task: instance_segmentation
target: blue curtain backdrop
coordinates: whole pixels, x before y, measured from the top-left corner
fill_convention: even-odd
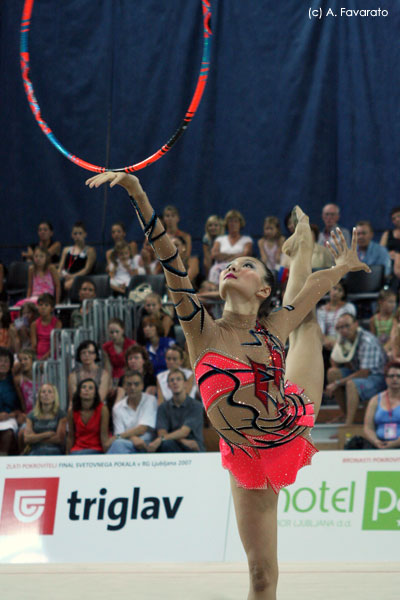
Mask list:
[[[340,16],[340,9],[378,9],[376,0],[285,0],[212,0],[212,67],[202,103],[186,134],[166,157],[138,174],[157,210],[170,203],[180,207],[182,228],[201,238],[206,217],[212,213],[224,214],[229,208],[239,208],[245,215],[249,235],[261,235],[263,217],[273,213],[282,218],[296,202],[301,204],[318,224],[322,205],[330,201],[340,204],[343,224],[350,227],[360,218],[369,218],[378,231],[390,225],[389,209],[399,203],[399,157],[400,143],[399,86],[400,2],[381,0],[379,7],[388,10],[388,17],[369,18]],[[175,130],[188,107],[198,75],[202,49],[201,1],[193,0],[36,0],[30,31],[31,76],[43,116],[63,145],[73,153],[95,164],[120,167],[141,160],[159,148]],[[23,0],[2,0],[0,7],[0,133],[1,183],[0,256],[5,262],[18,256],[18,250],[6,251],[3,246],[25,244],[36,239],[36,225],[41,218],[53,221],[56,238],[67,244],[72,223],[79,219],[87,223],[90,243],[108,242],[110,225],[116,220],[126,221],[130,238],[141,239],[141,233],[123,190],[90,192],[83,183],[90,174],[69,162],[48,143],[35,122],[25,98],[19,68],[19,26]],[[339,16],[309,19],[309,8],[335,12]]]

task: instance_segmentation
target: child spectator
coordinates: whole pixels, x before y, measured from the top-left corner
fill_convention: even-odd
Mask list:
[[[17,352],[19,347],[19,340],[17,334],[16,328],[12,323],[10,314],[7,303],[3,302],[0,302],[0,347],[9,349],[13,353]]]
[[[162,215],[162,221],[164,225],[166,232],[171,238],[179,236],[183,238],[186,246],[188,256],[192,255],[191,254],[192,248],[192,242],[191,235],[179,229],[178,225],[180,218],[179,212],[176,206],[169,205],[164,208]]]
[[[138,328],[137,335],[137,339],[140,344],[145,344],[146,340],[144,336],[143,327],[143,320],[145,316],[152,316],[161,321],[163,329],[163,336],[168,337],[172,337],[173,333],[174,322],[170,315],[162,306],[162,300],[159,294],[152,292],[146,296],[143,306],[142,315]]]
[[[8,456],[16,447],[16,440],[15,435],[18,429],[18,421],[20,414],[20,409],[18,397],[15,387],[11,371],[13,366],[13,354],[7,349],[0,346],[0,456]]]
[[[83,455],[104,453],[108,446],[108,437],[109,415],[108,408],[102,403],[96,383],[93,379],[88,378],[80,381],[72,399],[72,409],[69,410],[68,417],[67,454],[78,454]]]
[[[109,340],[103,344],[105,367],[112,377],[113,381],[113,385],[117,386],[119,379],[124,374],[125,362],[125,358],[124,354],[129,347],[135,345],[135,341],[125,336],[124,325],[120,318],[112,318],[108,323],[108,332]]]
[[[195,398],[197,390],[196,384],[194,381],[194,374],[190,368],[185,368],[185,360],[186,358],[185,351],[179,346],[175,344],[168,348],[165,354],[165,357],[167,369],[158,373],[157,378],[157,393],[158,403],[160,404],[164,401],[171,400],[172,396],[172,391],[168,384],[168,377],[171,370],[175,369],[179,369],[185,374],[185,388],[187,393],[190,397]]]
[[[74,246],[65,247],[62,252],[60,263],[58,268],[60,276],[63,280],[65,290],[70,291],[76,276],[88,275],[92,270],[96,260],[96,252],[94,248],[86,245],[85,241],[87,236],[86,228],[82,222],[78,221],[74,225],[72,229],[71,235],[74,242]]]
[[[203,412],[201,402],[188,397],[185,386],[185,376],[181,369],[173,369],[169,372],[168,379],[168,384],[171,388],[172,398],[170,402],[164,402],[158,407],[156,424],[157,434],[157,438],[148,445],[148,452],[183,452],[204,451],[203,432]]]
[[[24,432],[24,438],[25,444],[29,445],[25,450],[25,454],[37,456],[44,455],[60,455],[64,453],[66,424],[66,414],[60,409],[58,391],[54,385],[46,383],[41,386],[39,390],[38,397],[33,410],[27,415],[26,426]]]
[[[113,410],[114,435],[110,440],[111,445],[107,453],[114,454],[123,454],[141,452],[147,451],[147,445],[154,437],[157,409],[157,403],[156,398],[143,392],[143,379],[140,373],[133,371],[126,371],[123,382],[125,393],[125,397],[119,402],[114,405]]]
[[[203,259],[203,267],[204,275],[207,277],[212,264],[211,252],[214,242],[219,235],[223,235],[223,228],[221,224],[221,219],[216,215],[210,215],[207,219],[205,226],[205,233],[202,239]]]
[[[79,296],[79,301],[81,304],[80,308],[74,310],[71,315],[71,328],[77,328],[83,326],[83,301],[87,299],[95,299],[97,294],[96,287],[95,283],[91,279],[87,278],[82,280],[80,286],[78,294]]]
[[[39,315],[38,309],[36,304],[30,302],[26,302],[21,308],[20,315],[19,317],[15,319],[14,324],[16,331],[18,339],[17,345],[20,350],[27,348],[31,348],[31,339],[30,332],[31,326],[34,321],[38,319]]]
[[[74,395],[80,383],[84,380],[93,379],[96,384],[101,401],[105,402],[107,394],[111,388],[111,378],[109,372],[101,366],[99,350],[95,342],[90,340],[85,340],[78,346],[75,357],[76,363],[76,367],[70,374],[68,378],[68,382],[69,402],[71,403]]]
[[[126,242],[126,229],[124,223],[120,222],[115,222],[111,227],[111,236],[114,243],[114,247],[106,251],[106,255],[107,267],[109,266],[111,259],[111,254],[115,249],[117,244],[121,242]],[[138,254],[138,250],[136,242],[132,241],[128,243],[130,248],[132,257]]]
[[[28,277],[27,298],[19,301],[15,306],[21,306],[27,302],[37,303],[39,296],[45,293],[49,294],[55,297],[56,305],[60,300],[60,295],[61,289],[59,275],[55,266],[50,263],[50,255],[46,250],[38,246],[33,253],[33,263],[29,266]]]
[[[110,259],[107,268],[110,278],[110,286],[112,290],[118,294],[125,294],[126,290],[129,285],[132,276],[138,274],[138,270],[135,266],[135,262],[132,253],[132,251],[128,243],[121,241],[116,244],[110,255]]]
[[[156,375],[161,371],[166,369],[165,355],[166,349],[176,342],[171,338],[163,336],[164,330],[161,321],[152,315],[144,317],[142,321],[144,335],[146,340],[146,349],[153,364],[154,372]]]
[[[17,393],[20,399],[21,406],[24,413],[27,414],[33,410],[34,404],[33,376],[32,371],[33,362],[36,357],[35,352],[31,349],[27,348],[20,351],[18,355],[18,359],[20,364],[20,372],[15,378],[15,384]]]
[[[391,353],[391,348],[392,344],[391,340],[391,336],[395,334],[398,324],[395,314],[396,308],[396,295],[391,289],[382,289],[379,294],[378,299],[378,308],[376,313],[371,318],[369,322],[370,331],[377,337],[387,354]]]
[[[41,221],[38,226],[38,235],[39,241],[28,246],[27,251],[21,253],[23,258],[29,261],[32,261],[35,248],[40,248],[47,251],[50,256],[50,262],[53,264],[59,261],[61,249],[61,245],[59,241],[54,241],[53,236],[54,231],[52,224],[48,221]]]
[[[274,271],[279,264],[282,252],[282,246],[285,240],[285,239],[281,232],[279,220],[277,217],[271,216],[267,216],[264,221],[263,230],[263,236],[257,241],[261,260],[270,270]]]
[[[49,294],[42,294],[38,299],[38,304],[39,318],[31,324],[31,343],[32,347],[36,352],[37,360],[46,360],[50,355],[50,346],[51,332],[55,329],[60,329],[62,326],[61,322],[53,313],[55,305],[55,300],[53,296]]]

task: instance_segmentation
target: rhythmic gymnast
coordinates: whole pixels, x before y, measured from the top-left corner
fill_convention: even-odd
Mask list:
[[[277,506],[279,489],[294,482],[299,468],[310,463],[316,449],[312,443],[310,432],[321,403],[323,384],[322,336],[313,310],[317,302],[349,271],[370,270],[368,266],[359,261],[356,250],[357,238],[355,232],[349,249],[340,230],[334,235],[335,247],[330,248],[337,264],[332,269],[311,273],[313,238],[307,217],[298,206],[293,210],[297,224],[294,234],[285,242],[283,250],[291,259],[290,273],[282,308],[269,313],[268,309],[274,276],[259,260],[248,257],[235,258],[221,273],[219,287],[225,306],[222,318],[215,322],[198,299],[175,247],[165,232],[137,178],[123,173],[107,172],[88,179],[86,184],[93,188],[109,182],[111,188],[118,184],[127,190],[145,233],[163,267],[175,308],[187,340],[190,358],[205,408],[212,424],[220,436],[220,446],[223,466],[230,471],[231,486],[239,532],[248,560],[250,579],[249,600],[275,600],[278,575],[277,552]],[[290,344],[285,366],[284,344],[288,336]]]

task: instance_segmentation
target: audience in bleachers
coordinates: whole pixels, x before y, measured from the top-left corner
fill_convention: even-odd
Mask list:
[[[40,248],[47,251],[50,256],[50,261],[53,265],[59,262],[61,250],[61,243],[58,241],[54,241],[53,236],[54,232],[52,224],[48,221],[40,221],[37,231],[39,240],[35,243],[29,244],[27,250],[21,253],[21,257],[29,261],[33,261],[33,256],[35,248]]]
[[[175,340],[164,335],[164,329],[161,320],[154,316],[150,315],[143,318],[142,322],[144,335],[146,342],[146,348],[153,366],[154,372],[156,375],[161,371],[166,369],[165,354],[166,350],[173,344],[175,343]]]
[[[217,237],[211,250],[211,257],[214,262],[209,271],[208,279],[212,282],[218,284],[221,271],[225,268],[229,261],[241,256],[251,256],[253,252],[253,239],[249,236],[243,235],[241,230],[245,227],[246,222],[242,214],[238,211],[233,209],[226,213],[224,221],[227,232],[225,235],[221,235]]]
[[[60,455],[65,453],[66,415],[64,411],[60,409],[58,390],[53,384],[45,383],[40,387],[33,411],[28,414],[24,431],[24,439],[26,446],[24,452],[26,454],[38,456],[43,455]]]
[[[77,347],[75,359],[76,365],[68,378],[68,382],[69,402],[71,403],[74,395],[80,383],[84,380],[89,379],[93,379],[96,384],[101,401],[105,402],[107,394],[111,388],[111,379],[110,374],[106,369],[101,366],[99,349],[96,343],[91,340],[85,340]]]
[[[338,205],[334,204],[328,204],[323,207],[322,212],[322,219],[324,226],[322,230],[320,231],[318,239],[318,244],[324,245],[327,241],[334,246],[334,241],[331,236],[331,232],[338,227],[340,227],[345,239],[348,246],[350,246],[351,240],[351,235],[348,229],[339,224],[340,213],[340,209]]]
[[[123,383],[125,396],[113,406],[113,423],[114,435],[108,441],[109,446],[108,453],[113,454],[120,454],[142,452],[147,451],[148,445],[154,437],[157,411],[157,401],[155,397],[144,392],[143,376],[137,371],[127,371],[124,376]]]
[[[75,277],[87,275],[91,273],[96,260],[96,251],[94,247],[86,245],[87,232],[84,224],[80,220],[73,225],[71,234],[74,244],[63,249],[58,269],[65,289],[68,292],[72,287]]]
[[[51,333],[54,329],[59,329],[63,326],[61,322],[53,313],[55,305],[55,300],[53,296],[45,293],[39,296],[37,304],[39,314],[39,318],[32,323],[30,330],[32,348],[36,351],[37,360],[44,360],[50,357]]]
[[[19,340],[16,329],[14,325],[11,320],[10,312],[8,306],[6,302],[0,302],[0,347],[9,349],[12,352],[17,352],[19,348]]]
[[[360,401],[365,404],[371,397],[385,389],[384,368],[386,361],[386,355],[380,343],[374,335],[360,327],[355,317],[349,313],[345,313],[337,320],[336,327],[339,336],[334,346],[331,355],[331,366],[327,371],[328,384],[324,392],[330,396],[333,395],[342,412],[340,419],[345,421],[346,425],[352,425]]]
[[[85,278],[81,281],[78,293],[81,306],[72,312],[70,320],[72,328],[77,328],[83,326],[83,304],[84,300],[91,300],[96,298],[97,292],[95,282],[88,278]]]
[[[105,452],[108,447],[108,440],[109,414],[107,406],[104,405],[101,399],[96,381],[91,378],[87,378],[80,381],[72,398],[72,407],[68,412],[67,418],[68,428],[66,450],[67,454],[77,454],[82,455],[97,454]]]
[[[207,278],[210,269],[212,265],[211,249],[212,249],[214,242],[218,236],[223,235],[224,231],[222,220],[216,215],[210,215],[207,219],[205,225],[205,232],[202,240],[203,262],[203,275]]]
[[[170,401],[160,404],[157,411],[157,419],[156,423],[157,437],[148,446],[148,452],[183,452],[204,451],[203,430],[203,410],[201,402],[192,398],[187,394],[185,374],[181,369],[171,369],[168,375],[168,384],[172,393],[172,397]]]
[[[4,456],[10,454],[15,448],[15,438],[18,428],[18,420],[21,412],[20,405],[12,374],[12,369],[14,360],[12,352],[8,348],[0,347],[0,456]]]
[[[196,398],[197,386],[194,379],[194,374],[187,361],[187,356],[184,350],[176,344],[174,344],[168,348],[165,354],[165,357],[167,369],[158,373],[157,376],[157,393],[158,403],[160,404],[164,401],[172,400],[172,391],[168,384],[168,376],[171,370],[179,368],[185,374],[185,387],[187,394],[191,396],[189,397]]]
[[[127,242],[122,241],[117,242],[109,257],[109,261],[107,267],[110,279],[110,287],[115,293],[125,295],[126,291],[133,276],[138,274],[138,270],[136,267],[135,262],[130,245]]]
[[[113,385],[116,387],[121,376],[123,375],[125,366],[125,353],[128,348],[136,343],[136,341],[129,338],[125,335],[124,324],[119,318],[113,318],[109,320],[107,328],[109,340],[103,344],[104,360],[105,367],[111,375],[113,381]]]
[[[122,242],[126,242],[126,229],[124,223],[120,222],[115,222],[111,227],[111,236],[114,243],[114,248],[109,249],[106,251],[106,255],[107,267],[111,261],[111,255],[115,248],[118,243]],[[138,249],[137,244],[134,240],[128,243],[130,248],[132,257],[133,256],[137,255]]]
[[[180,220],[180,216],[177,207],[172,205],[169,205],[164,208],[162,215],[162,221],[166,230],[167,234],[171,237],[182,237],[185,243],[188,256],[190,256],[192,251],[192,239],[190,233],[183,231],[178,228],[178,224]]]

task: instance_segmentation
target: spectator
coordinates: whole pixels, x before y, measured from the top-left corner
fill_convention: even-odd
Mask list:
[[[110,440],[109,454],[123,454],[141,452],[147,451],[147,444],[153,439],[156,421],[157,407],[157,402],[155,397],[143,392],[144,385],[142,375],[136,371],[126,371],[123,382],[126,395],[122,400],[114,405],[113,410],[114,435]]]
[[[356,316],[356,307],[351,303],[346,301],[347,292],[345,284],[342,280],[329,291],[329,299],[327,303],[317,309],[317,319],[323,335],[323,345],[325,349],[331,351],[336,341],[337,337],[336,324],[341,315],[347,313]]]
[[[33,410],[27,415],[26,426],[24,432],[24,441],[28,446],[25,450],[25,454],[37,456],[44,455],[59,455],[64,454],[66,425],[66,417],[65,412],[60,409],[59,398],[57,389],[53,384],[46,383],[41,386],[39,390],[38,397]]]
[[[330,268],[334,263],[330,252],[327,247],[323,246],[318,243],[319,233],[319,229],[317,225],[311,224],[310,226],[312,233],[314,237],[314,244],[312,257],[311,264],[313,270],[317,269],[321,269]],[[288,265],[290,267],[290,260]]]
[[[180,218],[179,212],[176,206],[169,205],[164,208],[162,216],[162,221],[164,225],[166,232],[171,238],[179,236],[184,239],[188,256],[192,255],[191,254],[192,248],[192,242],[191,235],[179,229],[178,225]]]
[[[166,369],[165,354],[168,347],[175,343],[175,340],[169,337],[164,337],[163,334],[164,330],[161,321],[155,317],[150,315],[143,318],[142,322],[144,335],[146,340],[146,349],[152,362],[155,375],[156,375],[161,371]]]
[[[126,371],[135,371],[139,372],[143,379],[145,393],[150,395],[155,396],[157,392],[157,381],[154,373],[153,366],[147,351],[143,346],[137,344],[128,348],[125,353],[125,365]],[[125,391],[123,388],[123,376],[119,379],[117,394],[115,402],[117,402],[125,396]]]
[[[13,353],[17,352],[19,347],[19,341],[16,329],[14,325],[11,321],[11,317],[7,303],[3,302],[0,302],[0,347],[9,349]]]
[[[41,221],[38,226],[38,236],[39,240],[38,243],[33,243],[28,246],[27,251],[21,253],[22,257],[28,261],[32,261],[35,248],[40,248],[47,251],[50,256],[50,262],[53,264],[58,263],[60,257],[61,245],[59,241],[54,241],[53,236],[54,232],[52,224],[48,221]]]
[[[395,316],[396,306],[396,295],[391,289],[384,289],[380,291],[378,299],[378,310],[371,318],[369,322],[370,332],[376,336],[388,355],[391,351],[391,339],[397,330],[398,323]]]
[[[387,390],[376,395],[369,401],[365,415],[364,424],[364,435],[373,446],[380,449],[387,449],[400,448],[400,361],[394,361],[387,364],[385,368],[385,379]]]
[[[124,295],[133,276],[138,274],[138,270],[135,266],[135,261],[132,254],[132,251],[128,243],[123,241],[117,243],[110,255],[110,259],[107,268],[110,278],[110,286],[112,290],[118,294]]]
[[[125,360],[124,354],[129,347],[135,345],[135,341],[125,336],[124,325],[121,319],[117,318],[111,318],[108,323],[108,331],[109,341],[103,344],[105,367],[112,377],[113,381],[113,385],[117,385],[120,377],[124,374]]]
[[[93,379],[88,378],[80,381],[72,399],[72,408],[68,412],[68,419],[67,454],[78,454],[82,455],[97,454],[105,452],[108,447],[108,437],[109,415],[108,408],[102,403],[96,383]]]
[[[391,212],[391,217],[393,225],[393,229],[384,231],[381,237],[380,244],[387,249],[392,260],[396,259],[395,258],[395,254],[400,252],[400,207],[394,207]]]
[[[6,348],[0,346],[0,456],[8,456],[16,447],[15,435],[18,429],[18,420],[20,416],[20,408],[17,393],[14,384],[13,378],[11,373],[13,365],[13,354]]]
[[[33,375],[32,371],[33,363],[36,357],[35,352],[31,349],[27,348],[20,351],[18,355],[18,359],[20,364],[20,372],[15,378],[15,387],[20,400],[20,404],[24,413],[27,414],[33,410],[34,404]]]
[[[46,293],[54,296],[56,304],[59,303],[61,290],[59,275],[55,266],[50,263],[51,258],[48,252],[44,249],[38,246],[33,253],[33,263],[29,266],[28,273],[27,298],[17,302],[15,306],[21,306],[28,302],[36,303],[40,295]]]
[[[142,248],[140,253],[134,257],[134,261],[135,266],[138,270],[138,275],[147,274],[162,274],[162,268],[156,256],[153,248],[146,237],[143,242]]]
[[[322,219],[324,223],[324,227],[320,233],[318,239],[319,244],[324,246],[328,240],[333,247],[335,246],[334,241],[331,236],[331,231],[339,226],[341,230],[348,246],[351,247],[351,236],[349,230],[342,226],[338,224],[340,216],[340,211],[339,207],[335,204],[328,204],[323,207],[322,214]]]
[[[263,230],[263,236],[258,241],[258,247],[261,260],[269,269],[273,271],[279,266],[282,252],[282,246],[285,240],[285,239],[281,232],[279,220],[276,216],[267,216],[264,221]]]
[[[221,219],[216,215],[210,215],[207,219],[205,226],[205,233],[202,239],[203,257],[203,267],[204,275],[207,277],[212,264],[211,252],[214,242],[219,235],[223,235],[223,228],[221,224]]]
[[[83,304],[84,300],[92,300],[96,298],[97,294],[95,282],[88,278],[84,278],[81,282],[78,294],[79,296],[79,301],[81,304],[80,308],[74,310],[71,315],[71,328],[77,328],[83,326]]]
[[[104,403],[108,392],[111,388],[111,380],[109,372],[100,365],[100,355],[96,343],[90,340],[84,340],[78,347],[75,358],[76,362],[76,367],[69,375],[68,380],[69,402],[71,403],[74,395],[80,383],[84,380],[93,379],[96,384],[101,401]]]
[[[142,345],[146,343],[146,339],[143,330],[143,320],[144,316],[152,316],[161,321],[163,329],[163,337],[172,337],[173,333],[174,323],[169,313],[163,308],[161,296],[151,291],[145,298],[142,311],[142,316],[138,326],[137,337],[137,341]]]
[[[374,233],[370,222],[366,221],[360,221],[356,224],[358,247],[358,257],[369,266],[380,265],[384,267],[385,278],[389,276],[391,272],[391,261],[387,249],[372,240]]]
[[[118,243],[122,242],[126,242],[126,228],[123,222],[115,222],[111,227],[111,236],[114,243],[114,247],[106,251],[106,255],[107,267],[111,260],[111,255],[115,248]],[[132,257],[138,254],[138,250],[136,242],[132,241],[128,243],[130,248]]]
[[[196,287],[196,281],[200,272],[200,264],[198,256],[189,255],[187,251],[186,243],[184,238],[180,236],[175,236],[171,238],[173,242],[178,251],[192,284]]]
[[[360,400],[364,403],[376,394],[385,389],[385,381],[383,373],[386,360],[385,354],[379,342],[375,336],[359,327],[357,320],[353,315],[345,313],[338,319],[336,327],[339,337],[333,348],[331,356],[331,367],[328,371],[327,376],[329,382],[325,390],[327,394],[334,397],[342,412],[339,418],[341,421],[346,413],[345,425],[352,425]]]
[[[39,296],[37,304],[39,313],[39,318],[32,323],[30,332],[31,334],[31,343],[32,347],[36,352],[37,360],[44,360],[50,357],[50,345],[51,333],[54,329],[58,329],[62,328],[61,321],[54,316],[53,312],[55,305],[55,298],[49,294],[43,294]]]
[[[31,340],[30,331],[32,323],[39,318],[39,313],[36,304],[28,302],[21,307],[20,316],[14,320],[14,325],[16,330],[17,338],[17,346],[21,350],[25,348],[31,348]]]
[[[226,235],[218,236],[214,243],[211,252],[211,258],[215,261],[209,272],[208,279],[212,282],[218,284],[221,271],[225,268],[230,261],[241,256],[251,256],[253,242],[251,237],[242,235],[241,231],[245,224],[244,218],[240,212],[236,210],[229,210],[225,216],[225,225],[228,232]]]
[[[201,402],[188,397],[185,386],[185,376],[182,370],[178,369],[173,369],[169,372],[168,379],[168,383],[172,392],[172,400],[161,404],[158,408],[156,425],[157,431],[157,438],[148,445],[148,452],[183,452],[204,451],[203,434],[203,412]]]
[[[167,369],[158,373],[157,378],[157,391],[158,403],[160,404],[164,401],[171,400],[172,396],[172,391],[168,384],[168,376],[171,370],[178,368],[185,374],[185,386],[186,392],[190,397],[195,398],[197,390],[197,386],[194,380],[194,374],[190,368],[185,368],[184,365],[186,357],[183,349],[175,344],[168,348],[165,354],[165,357]]]
[[[75,277],[80,276],[88,275],[92,270],[96,260],[96,252],[94,248],[86,245],[87,232],[83,223],[80,220],[73,225],[71,235],[75,245],[63,248],[59,268],[59,274],[63,279],[64,287],[68,292],[72,287]]]

